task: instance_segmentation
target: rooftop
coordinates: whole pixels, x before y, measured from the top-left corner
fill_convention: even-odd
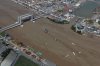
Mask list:
[[[13,51],[12,50],[6,58],[5,58],[1,64],[1,66],[9,66],[13,65],[14,61],[16,61],[16,59],[18,55]]]

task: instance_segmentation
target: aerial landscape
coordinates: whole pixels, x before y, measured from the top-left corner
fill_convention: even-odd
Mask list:
[[[100,0],[0,0],[0,66],[100,66]]]

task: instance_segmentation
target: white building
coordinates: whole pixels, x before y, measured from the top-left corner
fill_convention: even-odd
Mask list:
[[[68,13],[64,15],[65,19],[68,21],[69,21],[75,16],[73,15]]]

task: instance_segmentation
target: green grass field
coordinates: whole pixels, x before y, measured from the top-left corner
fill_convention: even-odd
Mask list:
[[[40,66],[27,58],[23,56],[20,56],[18,60],[17,61],[14,66]]]

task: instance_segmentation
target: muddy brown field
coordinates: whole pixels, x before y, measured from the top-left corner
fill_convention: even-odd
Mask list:
[[[57,65],[58,66],[100,66],[100,38],[95,38],[97,37],[91,38],[84,36],[82,36],[74,32],[70,29],[71,25],[65,25],[57,24],[52,22],[47,19],[43,18],[40,19],[35,22],[36,23],[30,22],[24,23],[24,27],[20,27],[20,26],[13,29],[8,30],[7,32],[18,42],[23,42],[25,45],[30,46],[34,48],[43,52],[45,58],[46,58],[56,63]],[[17,16],[24,14],[29,12],[29,10],[14,3],[8,0],[0,0],[0,26],[5,26],[15,22],[17,18]],[[45,33],[44,30],[47,29],[48,31],[48,33]]]

